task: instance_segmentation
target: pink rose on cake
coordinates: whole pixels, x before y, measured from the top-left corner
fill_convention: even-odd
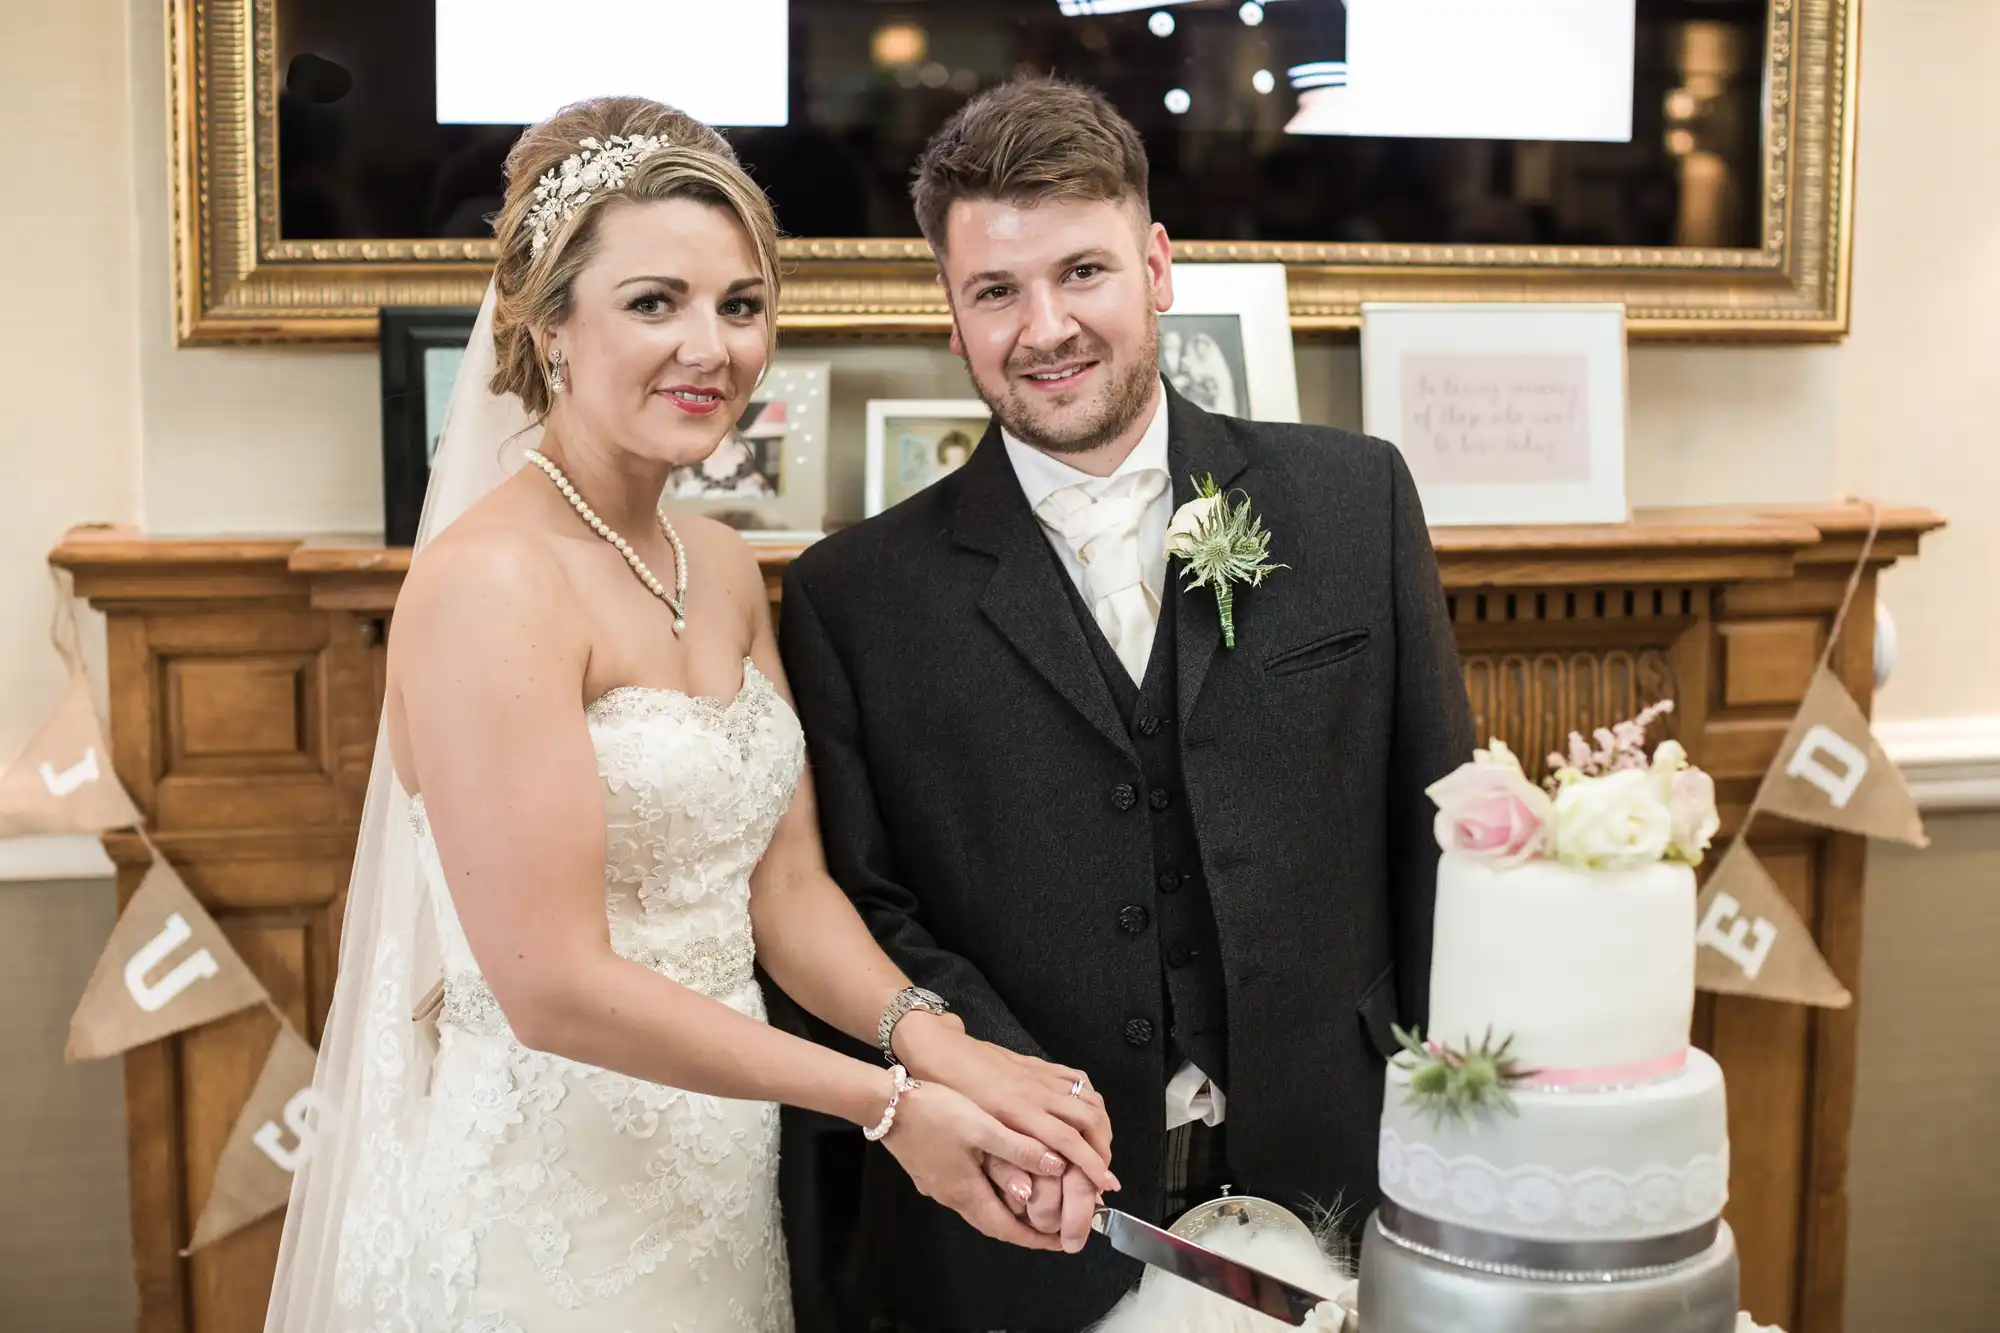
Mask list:
[[[1596,869],[1631,869],[1662,861],[1672,843],[1673,825],[1667,804],[1649,770],[1623,769],[1598,777],[1563,774],[1553,805],[1554,850],[1557,859],[1568,865]]]
[[[1678,859],[1690,865],[1699,865],[1719,828],[1713,780],[1706,772],[1689,766],[1685,750],[1678,741],[1668,740],[1657,746],[1652,761],[1652,775],[1668,806],[1672,830],[1670,852]]]
[[[1518,866],[1548,851],[1552,804],[1547,794],[1528,780],[1518,760],[1505,744],[1495,739],[1489,749],[1475,751],[1475,758],[1426,789],[1439,808],[1434,832],[1441,849],[1481,859],[1500,867]]]

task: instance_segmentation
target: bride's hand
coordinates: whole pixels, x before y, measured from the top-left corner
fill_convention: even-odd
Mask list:
[[[1096,1192],[1117,1192],[1121,1187],[1109,1168],[1113,1135],[1102,1097],[1080,1073],[970,1037],[953,1023],[913,1013],[898,1026],[898,1051],[914,1077],[952,1087],[1013,1130],[1044,1143],[1084,1173]],[[1079,1093],[1071,1094],[1080,1080],[1084,1085]]]
[[[986,1166],[989,1157],[1004,1161],[1033,1177],[1060,1181],[1069,1165],[1038,1141],[1011,1130],[952,1089],[932,1082],[903,1092],[892,1127],[881,1141],[906,1171],[919,1192],[960,1214],[970,1225],[989,1237],[1032,1249],[1057,1250],[1064,1248],[1060,1237],[1034,1230],[1004,1205],[989,1179]]]
[[[1071,1167],[1059,1180],[1048,1176],[1032,1176],[1000,1158],[987,1157],[984,1170],[1010,1209],[1038,1232],[1061,1236],[1065,1252],[1078,1253],[1086,1244],[1101,1196],[1078,1169]]]

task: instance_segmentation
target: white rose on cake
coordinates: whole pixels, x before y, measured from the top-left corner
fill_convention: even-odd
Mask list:
[[[1673,820],[1653,774],[1644,769],[1625,769],[1590,778],[1572,777],[1562,782],[1553,803],[1554,849],[1557,860],[1574,867],[1596,869],[1633,869],[1661,861],[1673,842]]]
[[[1689,766],[1685,749],[1678,741],[1668,740],[1656,747],[1652,762],[1652,775],[1670,814],[1672,831],[1671,850],[1676,857],[1690,865],[1699,865],[1719,828],[1713,779],[1705,772]]]

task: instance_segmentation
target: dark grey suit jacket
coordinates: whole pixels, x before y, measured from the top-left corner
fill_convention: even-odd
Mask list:
[[[966,467],[898,507],[809,548],[788,571],[782,606],[782,650],[808,738],[829,865],[886,949],[915,982],[947,996],[976,1036],[1088,1070],[1112,1111],[1122,1207],[1147,1216],[1160,1211],[1165,1061],[1159,1044],[1131,1045],[1127,1021],[1144,1017],[1165,1033],[1158,939],[1118,928],[1121,907],[1153,902],[1152,843],[1145,812],[1117,794],[1140,779],[1136,752],[996,431],[991,430]],[[1202,475],[1247,494],[1272,535],[1270,559],[1288,566],[1235,598],[1236,647],[1222,648],[1213,594],[1174,581],[1182,770],[1219,933],[1228,1015],[1227,1149],[1237,1190],[1290,1202],[1371,1207],[1387,1026],[1424,1018],[1437,852],[1426,786],[1470,756],[1472,731],[1445,602],[1414,484],[1392,446],[1331,428],[1253,423],[1209,414],[1169,391],[1170,455],[1177,505]],[[882,1261],[871,1278],[878,1299],[910,1322],[972,1329],[1071,1328],[1101,1314],[1138,1276],[1097,1240],[1082,1257],[1033,1254],[992,1243],[916,1193],[892,1165],[872,1172],[863,1244]]]

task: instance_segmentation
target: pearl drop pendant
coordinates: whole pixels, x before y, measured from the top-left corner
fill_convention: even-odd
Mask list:
[[[684,545],[664,511],[657,514],[658,521],[674,552],[676,571],[676,590],[670,596],[662,583],[629,542],[604,522],[578,494],[567,477],[556,464],[538,450],[528,450],[525,457],[549,477],[563,497],[594,532],[620,553],[644,587],[667,605],[674,615],[673,628],[677,635],[686,629],[685,606],[687,587],[687,566]]]

